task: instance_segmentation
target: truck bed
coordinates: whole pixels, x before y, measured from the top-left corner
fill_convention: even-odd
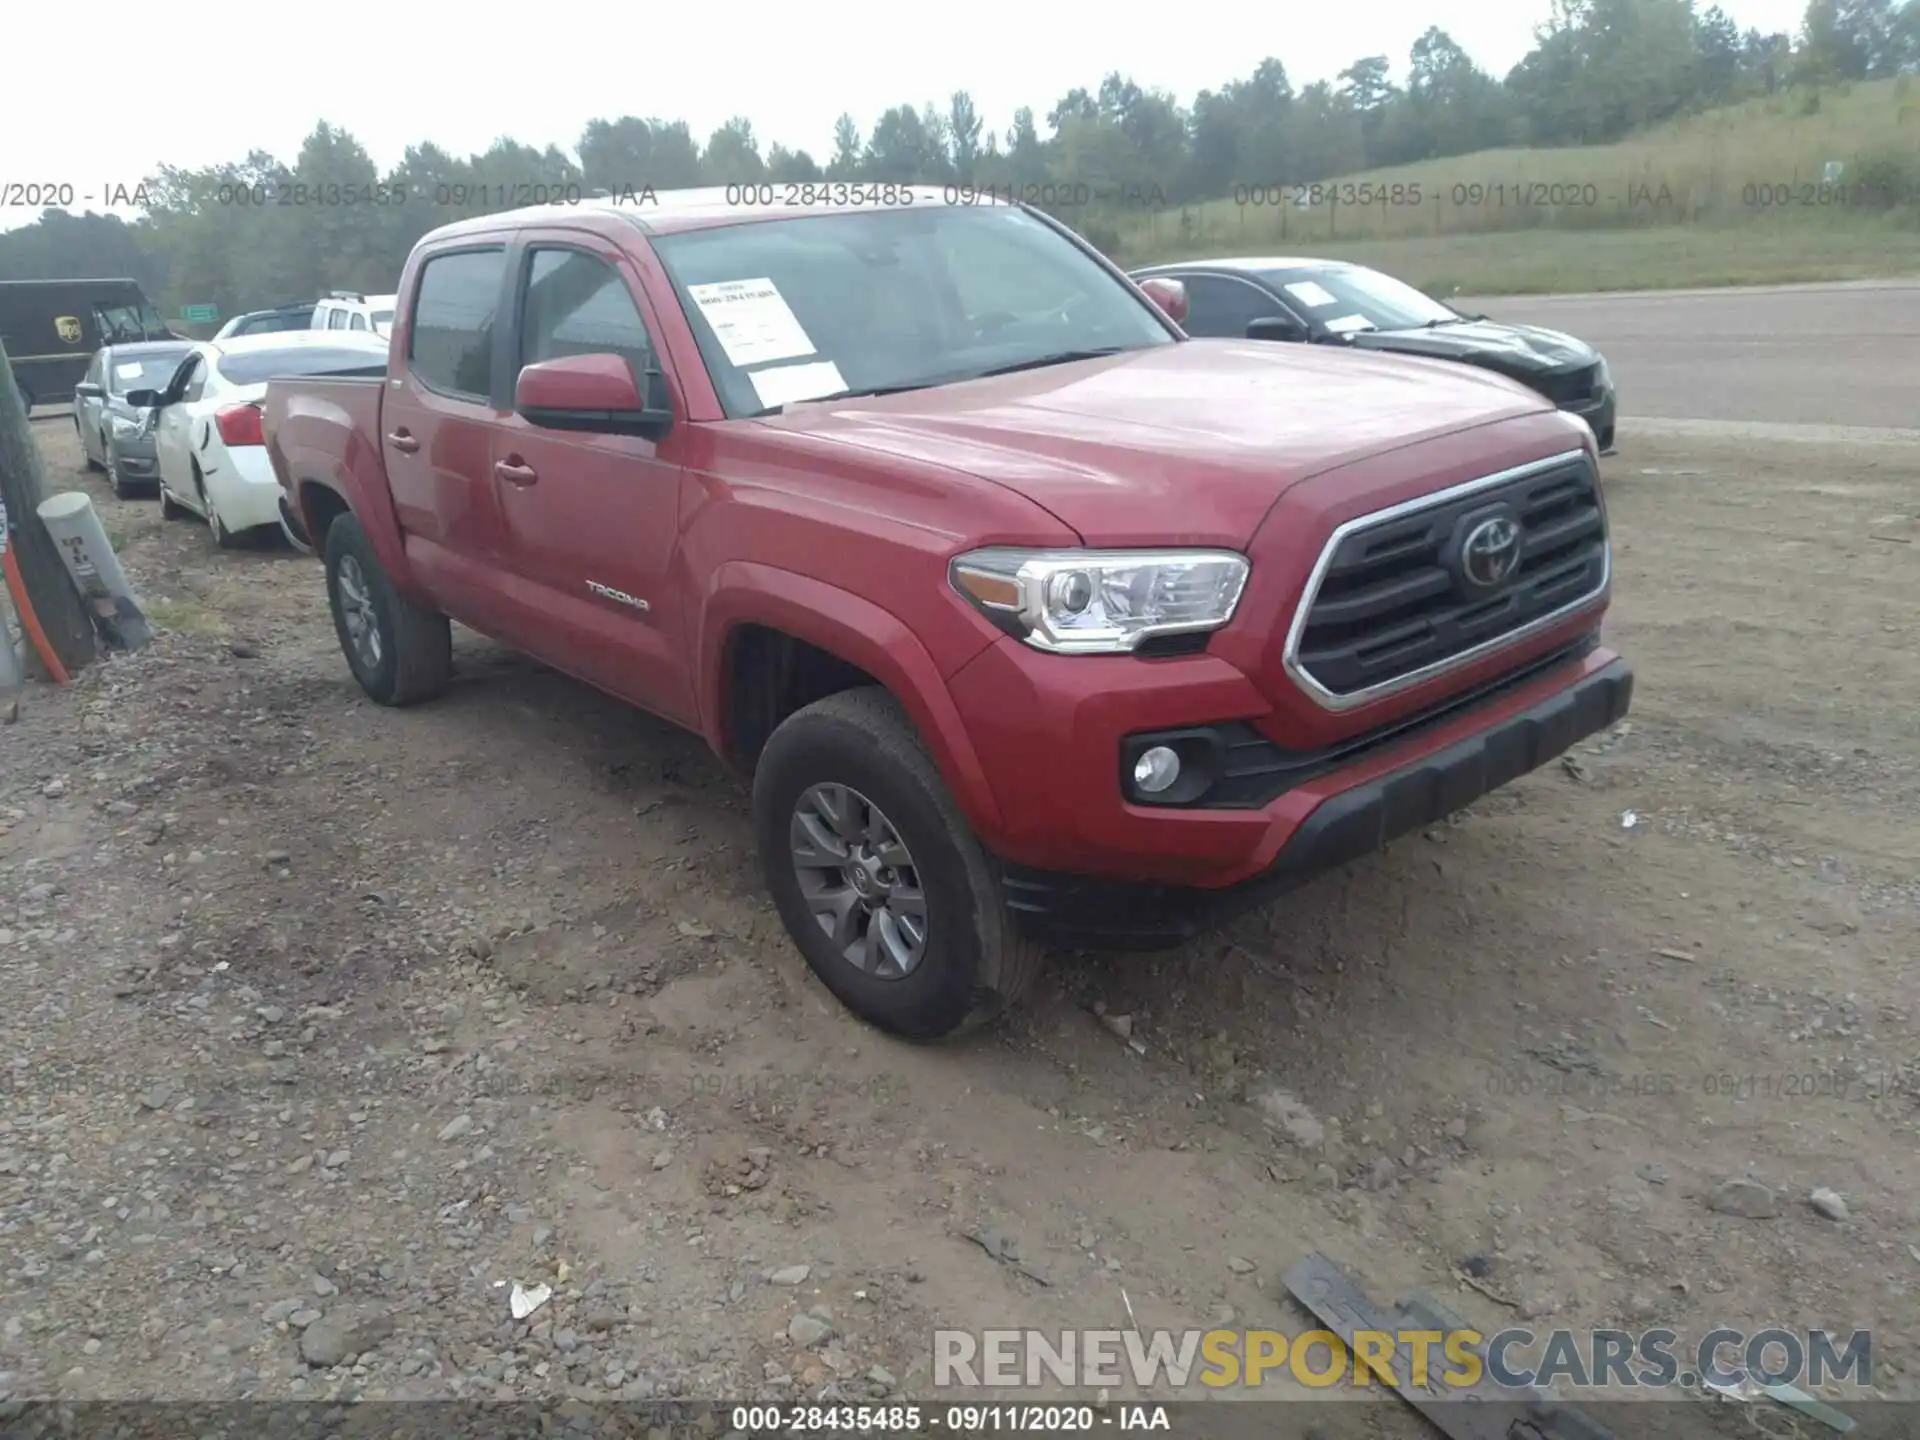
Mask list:
[[[269,381],[263,407],[263,427],[270,461],[282,488],[298,511],[299,485],[307,479],[333,484],[352,497],[369,485],[376,493],[384,488],[380,424],[384,375],[311,377]]]

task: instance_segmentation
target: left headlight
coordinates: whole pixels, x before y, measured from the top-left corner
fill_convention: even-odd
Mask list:
[[[1047,551],[991,547],[959,556],[950,563],[950,579],[956,590],[1002,628],[1040,650],[1071,654],[1113,654],[1130,652],[1150,637],[1215,630],[1231,620],[1250,571],[1246,557],[1225,550],[1129,551]]]
[[[1597,361],[1596,378],[1598,387],[1605,388],[1611,385],[1611,379],[1610,368],[1604,356],[1599,356]]]

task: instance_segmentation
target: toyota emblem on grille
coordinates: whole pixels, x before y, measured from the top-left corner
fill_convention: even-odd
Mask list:
[[[1508,580],[1517,569],[1521,555],[1521,531],[1516,521],[1497,515],[1473,527],[1462,542],[1459,560],[1462,575],[1473,587],[1490,590]]]

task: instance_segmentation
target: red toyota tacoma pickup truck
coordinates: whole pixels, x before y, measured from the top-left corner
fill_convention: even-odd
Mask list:
[[[1024,991],[1046,944],[1158,949],[1461,807],[1623,716],[1631,669],[1599,642],[1611,581],[1607,516],[1589,431],[1513,381],[1443,362],[1184,336],[1179,286],[1135,283],[1059,223],[1021,206],[950,204],[938,189],[863,186],[825,197],[801,188],[751,209],[714,190],[489,215],[438,228],[415,246],[400,283],[387,378],[275,381],[264,406],[269,453],[289,501],[321,551],[337,633],[354,676],[376,702],[397,706],[432,698],[449,682],[451,619],[700,734],[751,786],[756,843],[776,909],[808,963],[852,1011],[895,1034],[932,1040],[996,1012]]]

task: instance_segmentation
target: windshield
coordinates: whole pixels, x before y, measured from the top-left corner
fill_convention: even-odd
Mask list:
[[[324,346],[313,345],[227,354],[218,361],[219,372],[227,380],[238,385],[258,384],[274,379],[335,374],[385,375],[386,353],[383,347],[370,346],[363,348],[329,344]]]
[[[311,310],[267,312],[243,318],[235,327],[234,334],[239,335],[293,331],[303,331],[311,328]]]
[[[1460,321],[1459,314],[1406,283],[1359,265],[1322,268],[1261,271],[1261,279],[1278,288],[1322,326],[1338,334],[1364,329],[1401,330]]]
[[[143,327],[141,307],[134,304],[98,304],[94,308],[103,343],[114,344],[165,338],[167,333],[163,327],[155,330],[150,336]]]
[[[144,352],[134,355],[117,354],[113,356],[109,382],[109,391],[115,395],[142,388],[162,389],[190,349],[186,345],[174,350],[159,352]]]
[[[748,223],[661,236],[653,243],[677,290],[723,405],[735,417],[848,391],[918,388],[1090,351],[1126,350],[1177,342],[1149,305],[1051,226],[1016,208],[941,206]]]

